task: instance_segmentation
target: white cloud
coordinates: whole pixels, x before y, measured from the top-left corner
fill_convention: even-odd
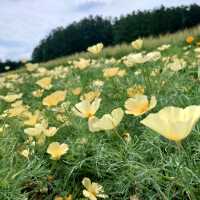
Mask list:
[[[30,56],[34,47],[53,29],[59,26],[65,26],[72,22],[80,19],[91,14],[95,15],[98,14],[105,16],[117,16],[128,13],[134,10],[141,9],[151,9],[159,6],[163,4],[167,6],[174,6],[184,4],[196,3],[194,0],[167,0],[169,1],[161,0],[93,0],[1,0],[0,13],[1,20],[0,21],[0,59],[5,59],[9,58],[14,59],[19,59],[25,56]],[[13,43],[13,45],[9,44]]]

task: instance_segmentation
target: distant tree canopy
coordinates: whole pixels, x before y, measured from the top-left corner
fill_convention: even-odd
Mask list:
[[[33,52],[32,57],[34,61],[45,61],[50,59],[59,57],[65,55],[71,54],[75,52],[79,52],[84,50],[90,45],[92,45],[98,42],[102,42],[106,45],[110,45],[113,41],[113,37],[111,21],[108,19],[104,19],[98,16],[94,18],[91,16],[88,18],[86,18],[77,23],[75,22],[70,25],[66,28],[58,28],[52,31],[52,33],[45,39],[40,42],[39,46],[35,48]]]
[[[158,9],[156,9],[149,11],[141,11],[133,12],[125,16],[121,16],[120,18],[110,19],[105,19],[99,16],[86,18],[78,22],[74,22],[65,28],[60,27],[52,31],[48,37],[42,40],[38,46],[33,50],[32,58],[34,62],[40,62],[67,55],[77,52],[84,51],[87,47],[96,43],[101,42],[106,46],[116,44],[123,42],[130,42],[135,39],[139,37],[150,36],[156,36],[160,34],[168,33],[172,33],[182,29],[192,27],[200,23],[200,7],[196,3],[190,6],[186,6],[167,8],[163,6]]]
[[[3,61],[0,60],[0,74],[2,72],[16,69],[23,65],[23,64],[20,60],[19,62],[13,61],[8,60],[3,62]]]

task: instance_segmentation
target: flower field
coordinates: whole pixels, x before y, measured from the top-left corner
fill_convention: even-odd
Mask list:
[[[146,48],[145,44],[146,40],[140,39],[128,44],[129,52],[122,56],[105,56],[104,44],[100,43],[90,47],[85,51],[89,53],[66,58],[63,65],[53,63],[41,63],[37,64],[25,63],[21,70],[5,73],[0,76],[0,200],[95,200],[99,199],[124,200],[198,200],[200,196],[200,94],[199,86],[200,82],[200,37],[188,35],[180,41],[167,43],[165,39],[163,43]]]

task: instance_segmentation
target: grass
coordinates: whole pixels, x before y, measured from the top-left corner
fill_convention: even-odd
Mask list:
[[[96,59],[96,64],[84,70],[75,69],[67,62],[82,56],[90,57],[90,54],[81,54],[40,64],[40,67],[44,67],[49,71],[45,73],[54,77],[52,89],[45,91],[42,97],[33,97],[31,93],[40,87],[35,84],[37,80],[47,75],[33,76],[37,73],[30,73],[24,68],[18,71],[0,75],[6,79],[0,86],[0,95],[6,95],[10,93],[23,93],[23,101],[25,105],[29,105],[29,111],[40,110],[44,118],[48,121],[50,126],[55,126],[59,128],[55,136],[46,139],[43,145],[35,145],[27,143],[27,136],[24,132],[25,127],[24,120],[21,116],[9,117],[3,115],[4,111],[10,109],[10,104],[0,99],[0,127],[4,128],[0,136],[0,200],[49,200],[54,199],[56,195],[63,196],[72,194],[74,200],[85,200],[82,192],[84,188],[81,182],[84,177],[88,177],[93,181],[102,185],[110,200],[128,200],[132,194],[142,200],[198,200],[200,195],[200,122],[195,126],[191,134],[182,143],[182,149],[178,148],[175,143],[163,138],[158,134],[140,124],[140,120],[146,117],[148,113],[138,117],[125,115],[122,121],[115,130],[105,132],[91,133],[88,129],[87,120],[73,115],[71,108],[80,101],[80,97],[73,94],[72,90],[77,87],[82,87],[82,94],[95,90],[92,81],[99,79],[105,82],[101,92],[102,103],[97,113],[98,117],[110,112],[115,108],[120,107],[124,109],[124,103],[127,98],[127,89],[135,84],[143,85],[147,96],[155,95],[158,103],[152,112],[156,112],[165,107],[171,105],[181,107],[192,105],[199,105],[200,99],[198,72],[198,61],[193,52],[195,44],[189,47],[187,57],[184,53],[183,47],[188,46],[184,41],[186,35],[192,34],[196,37],[200,33],[199,28],[161,37],[144,39],[144,50],[148,52],[154,50],[163,43],[170,43],[172,47],[161,53],[163,57],[171,57],[175,55],[185,59],[187,67],[175,73],[166,70],[156,76],[150,76],[153,69],[162,69],[166,66],[162,59],[133,67],[128,69],[123,63],[105,64],[106,58],[114,56],[118,59],[122,56],[134,51],[130,46],[124,45],[105,49],[100,57]],[[67,89],[66,102],[70,102],[70,106],[65,107],[65,111],[62,115],[66,119],[61,123],[56,117],[58,112],[41,104],[43,98],[55,91]],[[46,152],[49,144],[54,141],[69,144],[69,150],[59,161],[53,161]],[[103,76],[102,69],[114,66],[127,71],[125,77],[114,77],[107,79]],[[68,75],[55,77],[55,67],[61,65],[69,70]],[[30,148],[29,160],[18,153],[24,148]],[[128,144],[122,137],[125,132],[129,133],[132,139]],[[9,79],[9,74],[16,74],[20,77],[13,80]],[[142,74],[134,75],[137,70],[142,70]],[[61,108],[60,104],[56,107]]]

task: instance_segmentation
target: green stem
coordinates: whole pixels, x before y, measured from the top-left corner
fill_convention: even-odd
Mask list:
[[[114,132],[117,136],[122,142],[125,146],[126,144],[126,142],[125,142],[117,131],[118,130],[114,129]]]
[[[177,146],[179,151],[182,151],[180,150],[184,149],[181,143],[181,141],[176,141]]]

